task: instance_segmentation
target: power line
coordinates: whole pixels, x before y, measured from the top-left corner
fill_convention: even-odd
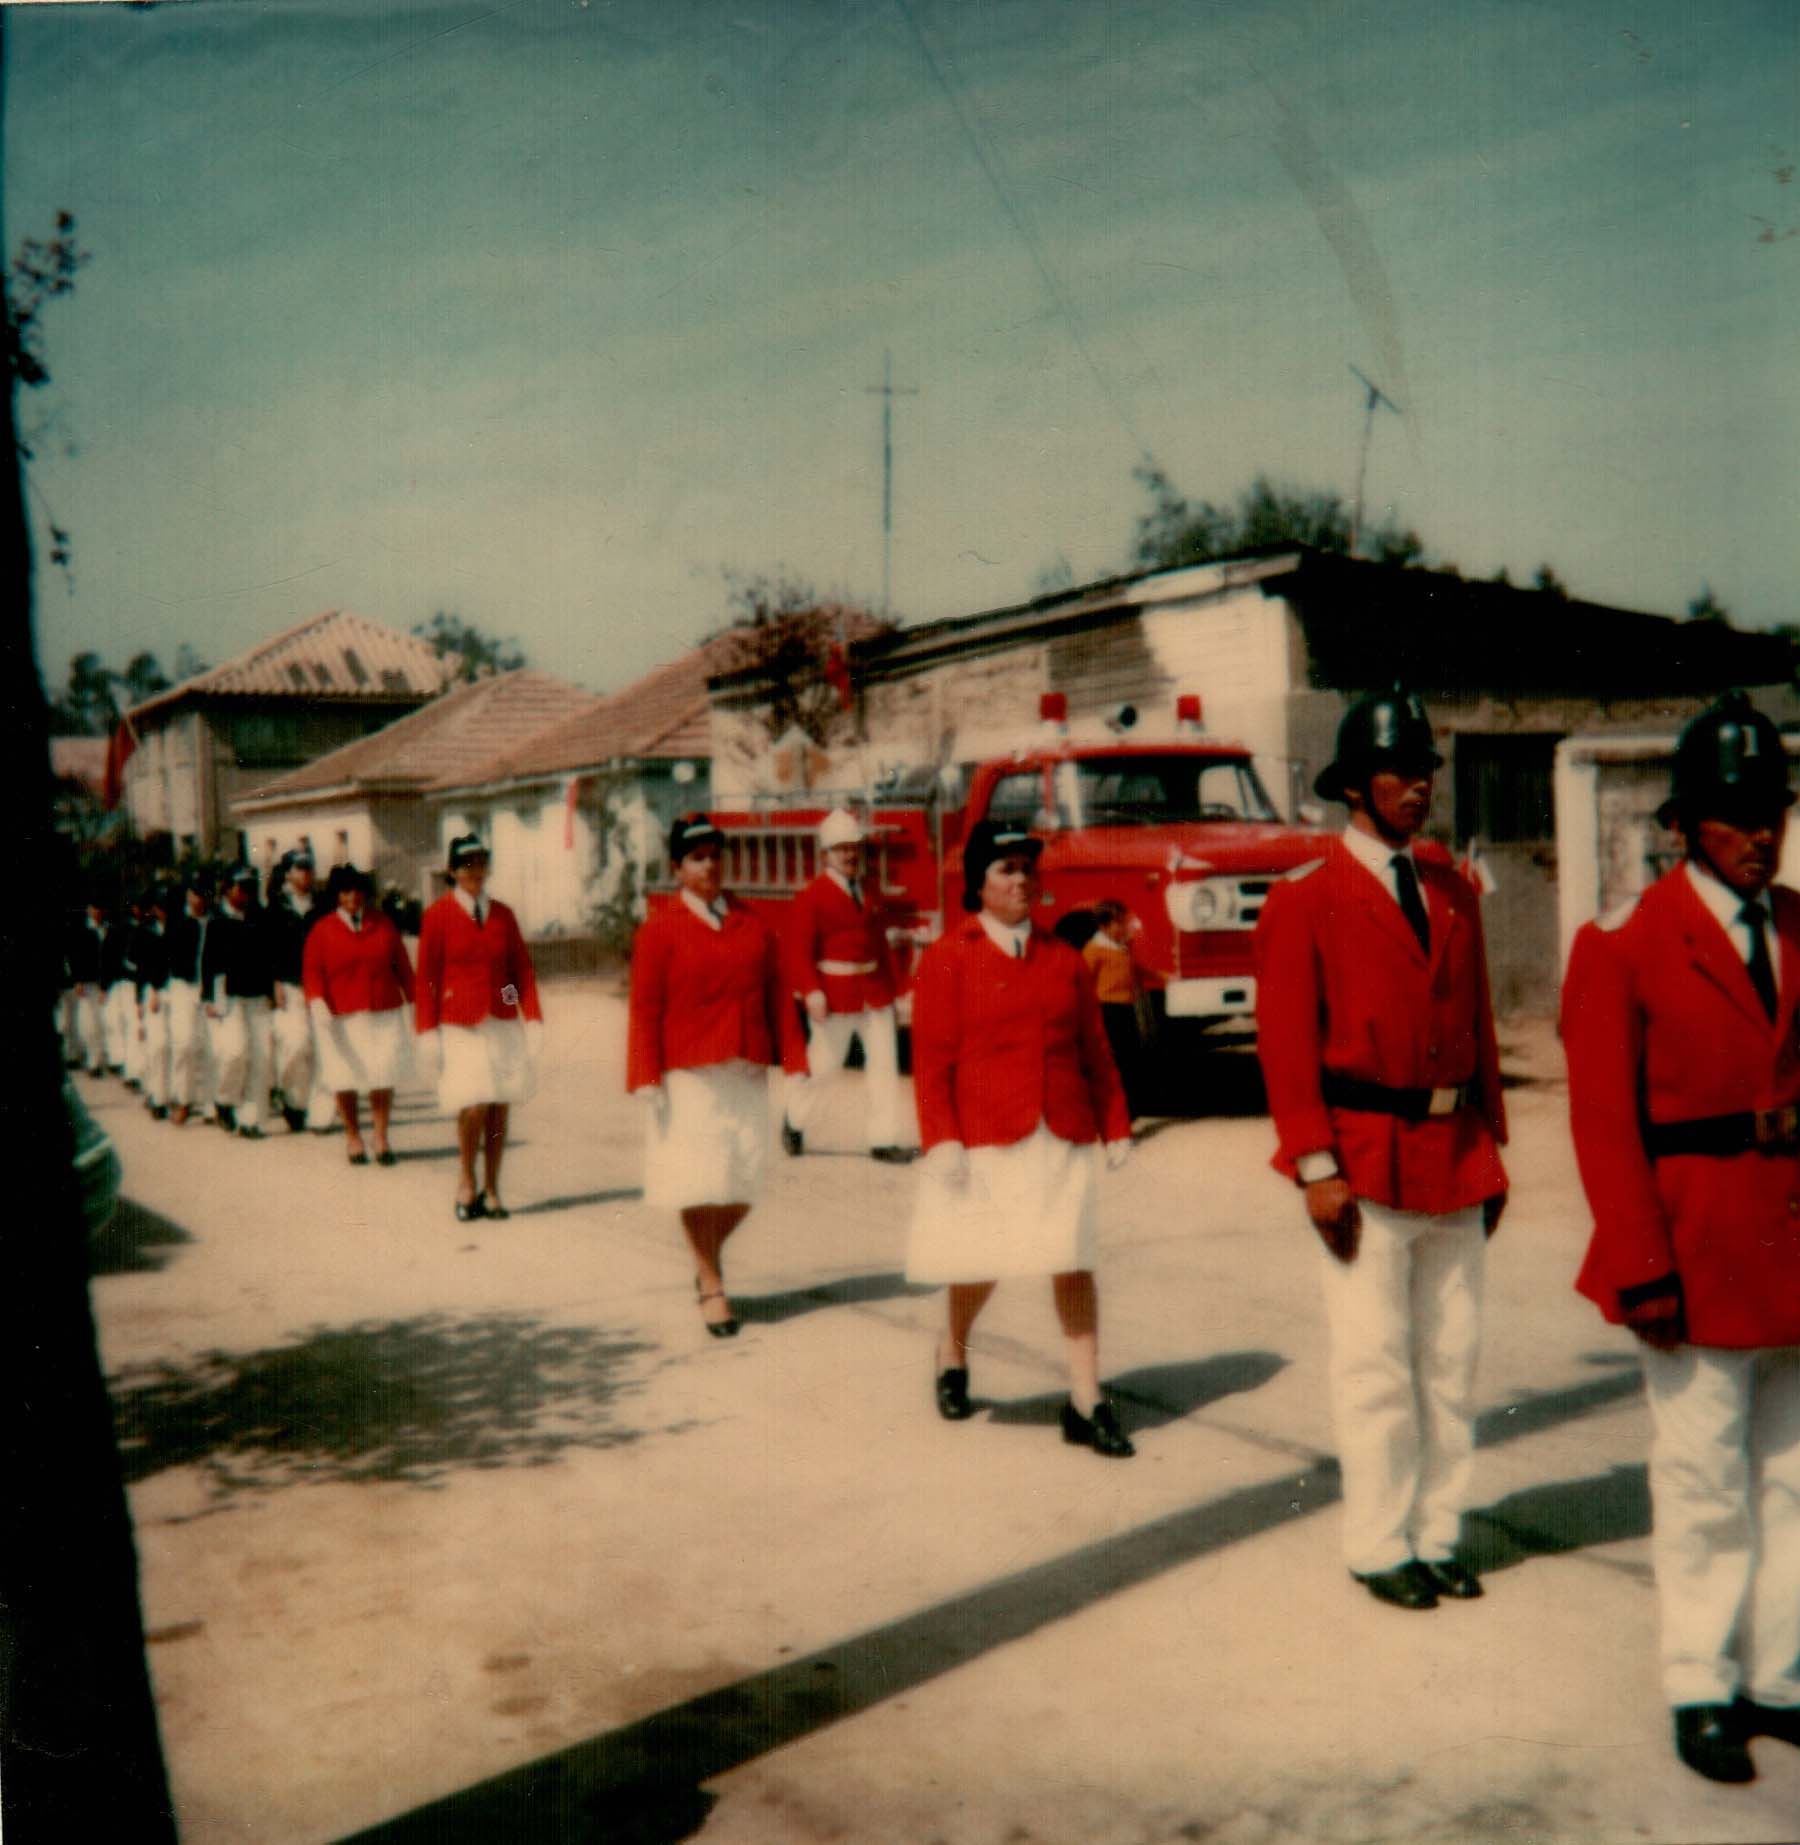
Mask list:
[[[1145,466],[1155,468],[1156,460],[1122,401],[1102,371],[1087,343],[1075,307],[1052,269],[1028,215],[1003,182],[995,159],[988,151],[977,126],[930,47],[909,0],[893,1],[911,31],[925,64],[957,120],[1006,217],[1029,256],[1045,290],[1100,391],[1137,449]]]
[[[918,395],[917,387],[894,387],[891,380],[891,349],[884,354],[884,377],[882,385],[865,387],[866,392],[883,397],[883,491],[882,512],[883,534],[883,584],[882,613],[885,618],[891,613],[892,478],[893,472],[892,429],[892,400],[897,395]]]

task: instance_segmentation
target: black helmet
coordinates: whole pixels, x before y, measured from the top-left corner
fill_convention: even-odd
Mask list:
[[[1683,812],[1698,817],[1773,803],[1785,808],[1795,799],[1788,786],[1788,758],[1776,724],[1753,706],[1744,690],[1734,689],[1723,694],[1684,727],[1676,742],[1670,795],[1657,811],[1657,819],[1667,827]]]
[[[1390,691],[1367,694],[1350,707],[1339,724],[1335,759],[1316,776],[1314,790],[1322,799],[1343,801],[1347,786],[1364,780],[1371,772],[1384,767],[1428,763],[1434,770],[1444,763],[1436,748],[1431,722],[1418,695],[1396,684]]]
[[[1043,850],[1044,841],[1032,835],[1021,824],[985,819],[972,828],[965,845],[963,863],[964,883],[963,904],[966,911],[975,912],[981,908],[980,892],[988,869],[996,860],[1015,854],[1028,855],[1034,862]]]

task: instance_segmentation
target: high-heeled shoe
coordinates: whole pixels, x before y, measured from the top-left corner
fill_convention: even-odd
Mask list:
[[[492,1192],[484,1192],[481,1197],[482,1211],[485,1217],[497,1220],[505,1220],[510,1217],[510,1213]]]
[[[937,1413],[945,1420],[958,1421],[970,1418],[974,1413],[968,1392],[969,1372],[966,1366],[938,1371],[933,1382]]]
[[[454,1207],[454,1213],[456,1221],[465,1223],[477,1221],[484,1217],[485,1213],[482,1201],[479,1195],[468,1201],[457,1200]]]
[[[1098,1454],[1111,1458],[1127,1458],[1135,1455],[1135,1448],[1121,1428],[1110,1404],[1103,1400],[1097,1403],[1091,1417],[1085,1417],[1076,1410],[1072,1401],[1066,1402],[1061,1410],[1061,1428],[1064,1441],[1069,1444],[1086,1446]]]
[[[720,1322],[706,1319],[703,1311],[704,1303],[710,1300],[727,1298],[724,1290],[703,1291],[698,1276],[695,1282],[697,1304],[701,1306],[703,1323],[711,1336],[721,1339],[735,1337],[739,1331],[739,1323],[735,1317],[728,1317]]]

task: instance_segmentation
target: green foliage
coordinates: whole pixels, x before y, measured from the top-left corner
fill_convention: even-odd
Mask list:
[[[1730,615],[1728,609],[1717,600],[1709,584],[1703,584],[1700,594],[1690,600],[1687,606],[1688,620],[1725,626],[1730,626]]]
[[[622,812],[622,799],[636,787],[636,775],[628,771],[601,772],[591,778],[592,800],[583,807],[595,824],[598,869],[589,883],[593,898],[588,911],[588,931],[597,939],[604,952],[623,962],[629,958],[635,934],[643,915],[641,873],[630,852],[630,830]]]
[[[1534,573],[1531,586],[1539,592],[1566,599],[1568,592],[1567,587],[1548,563],[1541,563]]]
[[[1131,562],[1138,569],[1178,568],[1283,545],[1300,545],[1329,554],[1348,555],[1351,551],[1351,514],[1339,494],[1323,491],[1303,491],[1281,486],[1260,473],[1232,507],[1186,500],[1159,466],[1141,465],[1133,473],[1151,499],[1150,509],[1138,517]],[[1380,562],[1404,565],[1421,561],[1425,550],[1417,534],[1388,522],[1361,532],[1358,547],[1361,554]]]
[[[118,725],[122,712],[170,688],[172,683],[155,654],[143,650],[132,656],[122,670],[109,667],[98,653],[88,649],[71,658],[66,688],[49,708],[53,735],[107,735]],[[184,642],[177,655],[177,677],[183,680],[207,669],[193,649]]]
[[[12,380],[31,389],[49,384],[51,375],[44,357],[42,315],[48,303],[72,293],[77,272],[90,260],[90,253],[79,248],[75,238],[75,218],[63,210],[57,214],[55,235],[47,240],[25,239],[5,275],[6,341],[7,359]]]
[[[439,611],[425,624],[415,624],[412,633],[428,642],[438,659],[454,658],[457,663],[456,678],[462,681],[472,681],[525,668],[527,659],[515,637],[495,639],[454,613]]]

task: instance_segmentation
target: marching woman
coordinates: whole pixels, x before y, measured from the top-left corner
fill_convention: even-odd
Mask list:
[[[398,930],[372,903],[372,880],[351,865],[333,869],[327,886],[328,913],[305,935],[303,981],[307,1012],[312,1016],[322,1085],[334,1094],[346,1131],[350,1165],[366,1166],[370,1158],[361,1136],[358,1094],[369,1094],[375,1163],[389,1167],[397,1161],[388,1143],[394,1089],[406,1060],[405,1007],[414,1000],[414,973]]]
[[[303,847],[283,855],[271,873],[266,902],[267,917],[274,946],[274,1083],[289,1132],[327,1132],[331,1124],[331,1092],[318,1080],[312,1021],[304,990],[304,956],[308,933],[330,913],[319,901],[314,887],[315,861],[310,850]]]
[[[532,962],[512,910],[484,894],[490,857],[479,837],[470,833],[450,842],[447,870],[453,888],[426,911],[421,928],[416,996],[416,1029],[438,1045],[439,1103],[458,1117],[459,1184],[454,1213],[458,1221],[509,1217],[497,1190],[511,1104],[527,1100],[535,1087],[535,1038],[526,1023],[541,1029],[542,1015]],[[477,1150],[483,1158],[483,1183],[478,1191],[475,1172]]]
[[[706,815],[689,815],[674,822],[668,843],[679,898],[651,916],[638,932],[631,963],[627,1085],[649,1108],[645,1201],[678,1212],[694,1258],[699,1311],[712,1337],[731,1337],[739,1330],[724,1291],[720,1260],[723,1243],[747,1214],[761,1188],[768,1135],[767,1069],[786,1053],[803,1070],[804,1051],[786,1028],[789,1010],[777,939],[757,916],[722,891],[722,835]]]
[[[936,1406],[947,1421],[969,1417],[967,1337],[1000,1277],[1049,1275],[1068,1353],[1071,1398],[1060,1414],[1064,1440],[1112,1458],[1135,1452],[1099,1389],[1097,1337],[1098,1148],[1104,1140],[1106,1166],[1122,1166],[1130,1147],[1130,1127],[1124,1093],[1106,1038],[1092,976],[1069,944],[1032,926],[1041,842],[1018,827],[985,820],[971,830],[964,855],[964,908],[973,914],[926,951],[914,988],[913,1068],[924,1163],[908,1252],[908,1280],[948,1284],[948,1324],[936,1367]]]

